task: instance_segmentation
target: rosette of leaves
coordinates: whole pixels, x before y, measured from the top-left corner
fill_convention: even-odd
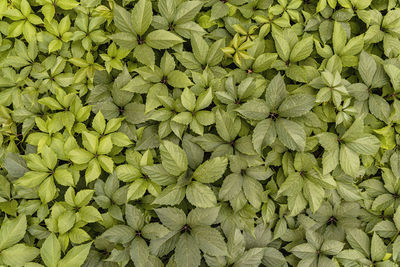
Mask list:
[[[216,222],[219,211],[219,207],[207,208],[194,208],[186,215],[183,210],[173,207],[168,207],[164,208],[159,208],[155,210],[163,226],[171,231],[163,237],[157,239],[151,240],[150,247],[150,251],[157,256],[161,257],[173,251],[175,252],[168,262],[171,264],[175,264],[179,266],[199,266],[202,258],[200,251],[205,255],[216,256],[226,256],[228,252],[226,243],[222,234],[215,228],[210,226]]]
[[[162,29],[152,31],[148,31],[153,19],[152,3],[147,0],[140,0],[135,6],[130,13],[122,7],[115,4],[114,7],[114,18],[115,26],[121,31],[110,36],[110,38],[123,48],[128,49],[133,49],[133,56],[141,63],[153,67],[155,63],[155,54],[153,49],[167,49],[183,42],[183,39],[177,35],[169,31]],[[182,10],[184,14],[187,12]]]
[[[193,141],[201,147],[205,152],[212,152],[211,158],[219,157],[229,155],[234,155],[238,154],[244,157],[248,160],[256,163],[261,161],[251,143],[251,137],[248,133],[248,129],[242,130],[242,123],[239,117],[235,116],[234,112],[227,112],[221,109],[217,109],[215,112],[215,127],[218,135],[211,133],[209,133],[193,138]]]
[[[334,9],[336,8],[338,4],[350,12],[352,12],[356,10],[361,10],[365,9],[370,5],[372,1],[365,1],[353,0],[347,1],[327,0],[319,0],[318,3],[316,11],[319,12],[323,10],[328,7]]]
[[[46,204],[57,197],[57,189],[55,184],[55,180],[59,184],[65,186],[75,186],[78,177],[74,177],[72,173],[69,169],[69,165],[65,164],[57,166],[58,161],[57,159],[57,155],[52,149],[45,145],[41,150],[41,156],[32,153],[26,156],[26,163],[30,171],[27,172],[21,177],[16,180],[15,184],[19,187],[37,188],[37,193],[43,204]]]
[[[259,98],[263,93],[265,89],[265,80],[257,77],[248,77],[244,79],[236,86],[237,81],[242,76],[235,76],[231,75],[225,80],[224,87],[225,90],[219,90],[215,92],[217,99],[222,103],[227,105],[227,110],[233,110],[239,106],[239,105],[248,100]]]
[[[204,3],[201,1],[189,1],[178,3],[180,2],[170,2],[167,0],[162,0],[158,2],[158,7],[159,15],[155,15],[152,20],[151,25],[156,29],[167,30],[165,31],[173,32],[185,38],[189,39],[192,34],[198,34],[203,35],[207,32],[195,22],[194,19],[201,9]]]
[[[232,57],[233,61],[236,65],[240,67],[242,65],[242,61],[247,59],[251,59],[252,57],[248,54],[247,50],[253,46],[254,44],[252,40],[246,36],[242,36],[238,33],[236,33],[230,42],[228,46],[223,48],[222,50],[228,57]]]
[[[161,191],[161,185],[158,184],[150,179],[149,178],[146,173],[147,165],[150,169],[154,164],[153,157],[150,150],[145,151],[142,155],[139,151],[128,150],[126,153],[126,158],[127,164],[123,164],[116,167],[116,174],[119,180],[129,184],[127,191],[127,200],[137,200],[143,197],[147,190],[153,197],[157,197]]]
[[[300,22],[302,18],[301,18],[299,9],[302,5],[302,1],[300,0],[293,0],[289,1],[285,0],[279,0],[278,3],[269,7],[268,11],[272,14],[280,17],[287,14],[292,21],[296,23]]]
[[[324,266],[335,266],[335,262],[330,258],[339,254],[343,250],[345,243],[335,240],[331,240],[323,239],[320,235],[315,232],[307,231],[306,234],[306,239],[307,243],[300,244],[294,247],[290,250],[295,256],[302,260],[298,261],[298,265],[313,266],[311,265]]]
[[[262,181],[266,180],[273,174],[272,170],[263,166],[248,166],[248,163],[239,156],[230,156],[230,168],[231,172],[224,180],[219,191],[219,199],[229,202],[235,212],[239,211],[247,205],[249,204],[256,210],[260,210],[264,197],[264,188]]]
[[[87,184],[97,179],[101,174],[102,169],[109,173],[112,173],[114,168],[114,161],[108,154],[113,151],[114,146],[124,147],[132,143],[126,134],[116,131],[120,128],[122,119],[117,118],[109,120],[107,124],[100,110],[93,119],[92,126],[95,131],[82,131],[82,142],[84,149],[79,147],[70,150],[68,154],[71,161],[76,164],[82,165],[83,168],[86,168],[85,173],[85,179]]]
[[[255,126],[252,137],[252,142],[255,150],[260,154],[262,149],[274,143],[277,138],[290,150],[304,151],[306,144],[306,133],[300,124],[291,119],[307,114],[313,107],[315,100],[314,95],[304,94],[295,94],[289,95],[282,76],[279,74],[272,79],[265,92],[265,100],[259,99],[252,99],[246,102],[236,109],[239,114],[245,118],[254,121],[259,121]]]
[[[240,67],[241,69],[246,71],[248,74],[257,73],[261,73],[271,68],[274,64],[276,60],[278,55],[275,53],[270,53],[266,52],[266,46],[264,41],[259,38],[254,41],[254,45],[248,49],[249,56],[253,57],[247,60],[243,60],[243,64]]]
[[[193,85],[193,83],[186,74],[181,71],[175,69],[175,62],[173,57],[166,51],[160,62],[160,67],[156,66],[152,68],[147,66],[136,68],[135,70],[139,75],[130,80],[126,85],[121,88],[121,90],[136,93],[143,94],[148,93],[146,100],[146,113],[147,113],[163,104],[164,102],[157,98],[162,97],[168,97],[168,86],[175,88],[184,88]]]
[[[279,185],[279,190],[277,193],[277,197],[284,195],[288,197],[288,207],[291,216],[295,216],[305,209],[308,203],[312,212],[316,212],[320,207],[325,197],[325,190],[334,189],[337,187],[336,182],[330,174],[323,175],[318,167],[317,159],[310,153],[297,153],[293,159],[290,154],[286,153],[284,157],[287,162],[283,167],[284,172],[287,176],[283,183]]]
[[[306,36],[299,40],[295,33],[292,29],[285,29],[283,30],[277,30],[272,32],[273,37],[278,55],[280,59],[275,62],[274,66],[278,69],[286,70],[290,74],[291,68],[295,68],[296,64],[297,63],[306,59],[310,56],[313,50],[313,36]]]
[[[9,37],[14,38],[19,37],[22,33],[27,43],[33,43],[37,40],[36,36],[37,32],[35,25],[43,24],[43,20],[35,14],[27,0],[20,0],[22,1],[14,2],[14,6],[8,6],[8,4],[5,0],[5,9],[2,13],[2,15],[10,19],[9,27],[8,31]]]
[[[108,212],[103,213],[102,215],[104,219],[104,226],[108,227],[113,224],[115,220],[123,222],[123,212],[120,206],[127,202],[127,186],[120,187],[120,183],[114,172],[114,173],[109,175],[105,182],[101,179],[97,179],[94,184],[95,194],[93,198],[98,206]]]
[[[144,213],[138,208],[129,204],[125,204],[125,215],[126,225],[114,225],[106,230],[103,234],[97,238],[101,240],[103,239],[115,244],[107,261],[120,263],[122,264],[126,264],[131,260],[134,262],[135,266],[147,266],[148,264],[157,265],[163,264],[162,262],[150,252],[147,240],[156,240],[164,237],[170,232],[168,228],[157,222],[149,222],[148,217],[145,217]]]
[[[374,232],[371,241],[368,236],[362,229],[353,228],[348,230],[346,238],[352,249],[348,249],[341,251],[336,257],[340,263],[346,264],[350,261],[352,262],[356,262],[360,264],[393,265],[390,259],[391,255],[387,252],[387,248],[383,240]]]
[[[90,8],[83,7],[79,7],[76,18],[74,24],[73,34],[71,38],[72,42],[72,46],[78,48],[72,51],[77,52],[77,55],[73,55],[78,58],[78,52],[81,56],[85,50],[89,52],[93,47],[93,43],[99,45],[107,41],[108,38],[103,30],[100,28],[106,20],[103,16],[93,16],[90,12]]]
[[[186,111],[181,112],[172,117],[171,121],[179,123],[185,125],[189,125],[192,131],[199,135],[203,135],[204,131],[204,127],[213,124],[215,121],[214,113],[212,111],[204,110],[212,103],[212,89],[210,88],[200,93],[198,97],[194,94],[192,90],[185,88],[182,93],[180,98],[181,104],[186,110]]]
[[[317,211],[313,212],[309,210],[308,211],[309,216],[314,220],[314,222],[306,221],[307,225],[305,227],[313,231],[316,231],[322,234],[323,238],[326,239],[337,240],[343,242],[345,241],[346,233],[346,229],[353,228],[358,228],[361,226],[361,222],[358,218],[361,214],[361,209],[360,205],[356,202],[347,202],[343,201],[335,202],[337,198],[336,197],[322,203],[320,207]]]
[[[91,236],[89,235],[90,227],[85,227],[87,224],[97,222],[103,220],[101,214],[95,207],[90,205],[94,191],[87,189],[81,190],[76,193],[72,187],[69,187],[65,193],[64,198],[65,202],[58,202],[51,207],[50,216],[45,219],[46,226],[49,231],[54,234],[58,233],[59,244],[63,252],[65,252],[71,242],[75,244],[81,244],[90,240],[91,240]]]
[[[239,266],[250,262],[259,266],[263,257],[265,248],[258,247],[252,248],[245,247],[248,245],[244,236],[239,229],[235,229],[230,236],[228,236],[227,246],[228,254],[225,258],[220,256],[212,256],[205,254],[204,257],[207,264],[212,266],[217,264],[219,262],[226,264],[233,264],[233,266]]]
[[[83,121],[87,120],[89,116],[83,113],[91,110],[88,107],[84,108],[79,97],[74,93],[67,94],[63,89],[55,89],[56,93],[55,95],[56,99],[49,96],[40,98],[37,102],[41,104],[48,107],[52,111],[56,111],[52,118],[62,119],[62,124],[67,130],[70,134],[74,131],[73,128],[78,128]]]
[[[365,33],[364,41],[369,44],[374,44],[382,42],[383,46],[383,51],[386,56],[391,57],[396,57],[399,53],[397,47],[400,43],[399,38],[398,40],[399,35],[397,26],[399,22],[400,15],[398,10],[390,10],[384,15],[375,9],[368,9],[358,13],[359,18],[365,22],[368,27]]]
[[[218,157],[205,161],[201,164],[193,171],[188,168],[188,158],[184,150],[177,145],[169,141],[163,141],[160,146],[161,164],[155,164],[152,166],[145,166],[144,171],[153,182],[166,187],[162,190],[154,200],[152,204],[167,205],[177,205],[183,201],[185,197],[194,206],[202,208],[215,207],[217,203],[216,195],[212,189],[211,184],[220,179],[224,173],[228,163],[227,159],[222,157]]]
[[[324,149],[324,152],[322,160],[323,170],[324,174],[331,172],[340,164],[340,166],[345,173],[353,177],[357,177],[359,175],[360,167],[360,160],[359,155],[375,155],[380,147],[380,142],[378,138],[371,134],[365,132],[364,127],[363,117],[356,119],[350,127],[339,136],[333,133],[328,132],[322,133],[318,135],[319,141]]]
[[[34,63],[37,58],[38,54],[38,47],[36,43],[31,43],[26,46],[24,42],[18,39],[16,39],[14,43],[14,47],[8,51],[7,60],[1,60],[1,64],[2,68],[7,67],[11,67],[15,69],[19,69],[20,72],[28,72],[31,70]],[[1,77],[4,79],[11,78],[9,77]]]
[[[105,62],[106,70],[109,74],[110,73],[112,69],[123,70],[123,63],[121,60],[125,58],[130,52],[131,51],[126,49],[120,48],[118,49],[115,43],[113,43],[108,47],[107,52],[107,54],[100,54],[100,56]]]
[[[40,132],[33,132],[29,134],[26,140],[28,144],[37,146],[39,151],[43,145],[46,144],[53,147],[53,141],[58,143],[54,145],[60,149],[55,151],[64,154],[64,144],[65,138],[61,137],[59,132],[65,127],[69,133],[75,132],[75,130],[79,133],[84,125],[82,122],[86,121],[90,114],[90,106],[83,107],[79,98],[77,98],[75,94],[66,95],[64,91],[60,90],[57,98],[43,97],[41,103],[46,106],[50,107],[55,110],[63,110],[64,108],[65,111],[58,112],[51,115],[46,116],[46,121],[40,117],[35,117],[35,124],[40,130]],[[69,106],[70,110],[65,110],[67,106]]]
[[[47,31],[43,31],[38,34],[38,39],[40,42],[44,42],[48,43],[48,53],[53,53],[51,52],[57,51],[61,49],[63,44],[67,44],[71,40],[73,33],[68,30],[70,30],[71,22],[69,16],[65,16],[59,23],[55,19],[50,20],[44,19],[44,25]]]
[[[221,49],[225,44],[224,39],[217,40],[210,45],[205,38],[204,38],[199,34],[191,34],[191,44],[193,48],[193,52],[183,51],[179,51],[174,54],[177,60],[186,68],[193,71],[200,72],[207,67],[212,71],[215,71],[219,68],[218,64],[222,61],[223,57],[223,53]]]
[[[93,60],[95,60],[92,53],[91,52],[87,52],[84,59],[82,58],[73,57],[69,59],[69,62],[77,67],[78,69],[75,73],[73,77],[73,82],[76,83],[80,83],[86,80],[87,78],[89,81],[89,85],[92,86],[93,81],[95,74],[96,71],[100,71],[104,69],[105,68]],[[83,88],[82,93],[84,94],[86,93],[88,89],[87,88]]]
[[[376,62],[374,57],[370,55],[367,52],[363,51],[360,54],[358,69],[360,75],[363,83],[355,83],[351,84],[348,88],[349,93],[355,97],[357,101],[368,101],[369,112],[373,114],[376,118],[387,123],[389,122],[389,118],[391,114],[390,106],[387,102],[382,96],[373,93],[373,89],[377,89],[381,88],[387,84],[387,79],[382,65]],[[388,66],[388,70],[391,68]]]
[[[105,119],[121,118],[125,118],[121,123],[120,131],[125,133],[130,139],[135,140],[137,138],[135,125],[139,125],[147,120],[147,116],[145,114],[145,105],[141,103],[142,101],[140,96],[130,92],[120,90],[129,83],[132,79],[127,68],[125,67],[122,72],[118,74],[112,84],[110,80],[112,77],[106,75],[98,74],[97,78],[95,78],[95,86],[91,91],[87,100],[87,102],[93,105],[93,111],[96,113],[101,111]]]
[[[74,75],[71,69],[67,64],[67,60],[61,56],[51,55],[46,58],[40,63],[34,64],[31,72],[31,76],[36,79],[40,80],[40,89],[38,90],[41,94],[49,91],[54,94],[56,93],[55,89],[57,88],[62,89],[71,85],[74,81]]]
[[[400,191],[398,190],[400,189],[396,178],[391,170],[387,168],[382,168],[382,173],[383,181],[380,181],[375,178],[368,179],[360,183],[360,187],[364,188],[367,194],[371,201],[371,206],[369,207],[369,211],[374,214],[378,216],[382,214],[388,214],[392,213],[395,208],[396,211],[399,205],[398,195]]]

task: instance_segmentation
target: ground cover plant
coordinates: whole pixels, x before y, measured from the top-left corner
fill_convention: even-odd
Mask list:
[[[172,267],[221,267],[286,266],[317,267],[398,266],[400,259],[400,0],[80,0],[0,0],[0,266],[53,267],[101,266]]]

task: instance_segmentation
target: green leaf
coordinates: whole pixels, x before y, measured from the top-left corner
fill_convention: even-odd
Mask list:
[[[190,90],[191,89],[185,88],[182,93],[181,96],[181,100],[182,104],[186,109],[190,111],[194,111],[196,104],[196,98],[195,94]]]
[[[16,182],[17,185],[27,187],[34,187],[40,185],[49,175],[50,174],[46,172],[42,172],[30,171],[28,172],[26,172],[23,177],[19,178]]]
[[[102,217],[100,213],[95,207],[91,206],[85,206],[87,207],[82,207],[79,212],[80,215],[82,220],[88,223],[92,223],[103,220],[102,219]]]
[[[139,199],[145,194],[148,184],[144,179],[138,179],[129,185],[127,193],[127,200],[134,200]]]
[[[334,27],[332,39],[333,43],[333,48],[335,52],[335,53],[340,55],[346,44],[346,40],[347,40],[345,31],[344,31],[343,27],[340,22],[335,21],[334,23]]]
[[[58,184],[66,186],[73,186],[75,185],[73,177],[71,173],[68,169],[57,168],[54,173],[54,177]]]
[[[70,10],[78,6],[80,4],[77,1],[73,0],[59,0],[56,2],[59,7],[65,10]]]
[[[183,43],[184,41],[183,39],[176,35],[170,32],[163,30],[157,30],[153,31],[147,35],[145,40],[146,44],[153,48],[158,49],[166,49],[171,47],[177,44]]]
[[[67,232],[74,226],[75,222],[75,213],[72,211],[66,211],[59,216],[57,220],[58,220],[58,229],[60,234],[63,234]]]
[[[34,247],[27,246],[26,244],[17,244],[7,249],[6,249],[1,252],[1,256],[3,263],[9,266],[25,266],[26,263],[31,261],[36,258],[39,254],[39,249]]]
[[[116,27],[120,30],[124,32],[131,32],[136,33],[133,31],[133,27],[131,17],[131,12],[130,14],[127,10],[120,6],[116,4],[115,3],[113,11],[114,15],[115,16],[113,16]],[[70,1],[68,0],[63,0],[66,1]]]
[[[87,257],[89,253],[91,246],[92,242],[82,245],[76,246],[70,249],[65,256],[59,263],[59,267],[67,267],[80,266],[83,264]]]
[[[382,239],[374,232],[372,237],[371,244],[371,259],[376,262],[379,261],[380,261],[385,257],[386,251],[386,247]]]
[[[216,129],[220,137],[227,142],[231,142],[236,136],[236,135],[233,130],[234,128],[234,122],[232,116],[228,113],[220,109],[218,109],[215,114],[216,125]]]
[[[105,129],[106,123],[103,115],[101,111],[99,111],[94,118],[92,123],[92,127],[100,134],[104,134],[103,133]]]
[[[201,258],[200,251],[193,237],[187,233],[183,233],[179,238],[176,245],[175,252],[175,260],[177,265],[179,266],[186,267],[199,266],[200,264]]]
[[[273,53],[264,53],[257,57],[254,62],[252,68],[254,72],[262,72],[270,68],[277,58],[277,54]]]
[[[383,97],[373,94],[372,93],[369,97],[369,108],[371,113],[377,118],[385,122],[388,122],[391,111],[390,105],[385,101]]]
[[[276,132],[275,125],[272,119],[268,119],[262,121],[257,124],[253,131],[252,140],[252,141],[254,148],[257,152],[257,153],[261,154],[262,149],[270,145],[275,141],[276,137]]]
[[[378,151],[380,147],[380,142],[378,138],[372,135],[368,134],[364,136],[347,143],[346,142],[346,146],[355,152],[359,154],[368,155],[375,155]]]
[[[244,176],[243,183],[243,191],[250,204],[257,209],[261,207],[263,195],[263,190],[264,192],[262,185],[256,180],[247,176]]]
[[[335,240],[325,240],[321,247],[321,252],[322,252],[326,255],[337,255],[343,248],[345,244],[342,242]]]
[[[279,140],[287,147],[292,150],[303,151],[304,151],[306,142],[306,135],[302,127],[297,123],[286,119],[282,119],[280,118],[275,122],[276,130]]]
[[[355,177],[357,177],[360,166],[360,160],[358,154],[352,150],[346,145],[342,144],[340,148],[340,164],[344,172],[349,175]]]
[[[215,157],[215,158],[208,160],[204,162],[194,171],[193,175],[193,179],[203,183],[212,183],[216,181],[221,178],[225,171],[228,164],[228,161],[226,157]]]
[[[228,254],[226,244],[221,233],[217,230],[208,226],[198,226],[193,228],[191,233],[197,242],[197,243],[202,251],[212,256],[224,256]]]
[[[287,40],[284,38],[283,33],[279,33],[274,31],[272,36],[275,42],[276,49],[279,56],[285,62],[289,60],[290,52],[290,46]]]
[[[154,52],[152,48],[145,44],[141,45],[139,45],[135,47],[133,54],[133,55],[139,62],[149,66],[153,66],[155,63],[155,56]],[[129,86],[125,87],[124,86],[124,90],[131,91],[135,91],[133,81]],[[147,2],[149,1],[147,0],[143,0]]]
[[[294,63],[305,59],[309,57],[313,50],[313,37],[311,36],[306,38],[305,38],[295,44],[290,54],[290,62]]]
[[[130,256],[134,263],[136,267],[144,267],[148,261],[149,255],[149,249],[144,239],[140,237],[136,237],[132,242],[130,246],[130,251],[129,249]]]
[[[359,64],[358,66],[358,70],[362,79],[367,86],[371,86],[377,67],[376,63],[372,56],[370,56],[367,52],[363,51],[360,54]]]
[[[204,2],[200,1],[188,1],[181,4],[180,4],[176,12],[174,19],[174,23],[176,24],[180,24],[193,20],[195,17],[199,12]]]
[[[207,186],[195,181],[192,181],[187,187],[186,192],[186,196],[189,202],[193,205],[200,208],[208,208],[216,206],[217,202],[216,196],[215,195],[213,191]]]
[[[308,180],[306,180],[304,184],[304,190],[303,188],[304,196],[308,201],[311,209],[311,211],[315,213],[320,207],[324,198],[325,194],[325,193],[324,189],[320,186]]]
[[[163,141],[161,145],[160,146],[160,152],[162,163],[162,165],[165,169],[169,173],[173,175],[178,176],[187,170],[188,166],[188,162],[186,154],[179,146],[169,141]]]
[[[186,215],[181,209],[169,207],[167,208],[161,208],[155,209],[155,211],[160,220],[164,226],[168,227],[169,229],[178,231],[179,230],[186,224]]]
[[[282,102],[286,97],[288,93],[287,93],[285,84],[283,78],[280,74],[277,74],[271,81],[268,86],[265,93],[265,98],[267,103],[271,110],[273,110],[277,109]]]
[[[5,219],[2,224],[0,228],[0,250],[3,250],[10,247],[20,241],[24,236],[27,228],[27,224],[26,217],[25,215],[20,215],[16,218],[11,220],[9,219]]]
[[[400,208],[398,207],[395,212],[393,218],[393,220],[395,224],[397,229],[400,229]]]
[[[124,244],[130,242],[135,236],[135,231],[131,228],[125,225],[116,225],[106,230],[100,237],[105,239],[111,242]]]
[[[184,198],[185,196],[185,187],[176,185],[171,185],[167,187],[156,197],[156,198],[153,203],[154,204],[175,205],[179,204]]]
[[[206,225],[210,226],[215,223],[216,220],[220,210],[220,207],[212,207],[210,208],[195,208],[191,210],[187,217],[187,223],[192,227],[199,225]]]
[[[132,16],[131,14],[133,28],[137,34],[141,36],[146,32],[150,25],[152,20],[152,6],[151,1],[145,0],[139,0],[135,5],[132,11]]]
[[[144,225],[144,216],[141,210],[132,205],[128,204],[127,204],[125,209],[126,217],[127,224],[132,227],[136,231],[142,229]]]
[[[226,16],[229,12],[229,7],[225,3],[219,2],[217,2],[212,6],[211,11],[211,15],[210,20],[216,20]]]
[[[182,72],[177,70],[174,70],[168,74],[167,77],[168,84],[169,84],[174,87],[178,88],[182,88],[187,87],[193,85],[193,84],[187,76],[187,75]]]
[[[77,149],[72,149],[69,153],[69,157],[71,161],[77,164],[84,164],[89,162],[94,156],[93,154],[83,149],[79,148]]]
[[[360,229],[352,228],[354,229],[349,229],[346,233],[346,238],[350,245],[355,249],[362,253],[369,258],[370,254],[370,242],[369,238],[365,232],[364,232]]]
[[[298,117],[304,115],[308,112],[313,108],[315,102],[315,98],[314,97],[310,95],[300,94],[296,94],[294,95],[288,96],[281,104],[279,107],[278,112],[279,115],[285,117]]]
[[[270,110],[267,105],[266,102],[260,99],[252,99],[243,104],[238,108],[236,109],[236,113],[237,112],[247,119],[252,120],[262,120],[266,118],[269,114]]]
[[[43,261],[48,267],[57,267],[61,257],[61,247],[59,242],[55,234],[51,233],[46,239],[43,243],[41,248],[40,249],[40,254]]]
[[[278,195],[281,194],[289,196],[291,196],[295,195],[302,190],[304,182],[304,181],[301,175],[297,172],[294,172],[288,175],[288,176],[279,188]]]

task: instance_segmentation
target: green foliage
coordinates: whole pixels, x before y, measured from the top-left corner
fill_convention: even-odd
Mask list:
[[[140,267],[255,266],[278,267],[292,266],[329,267],[400,266],[400,0],[39,0],[0,0],[0,266],[53,267],[131,266]]]

